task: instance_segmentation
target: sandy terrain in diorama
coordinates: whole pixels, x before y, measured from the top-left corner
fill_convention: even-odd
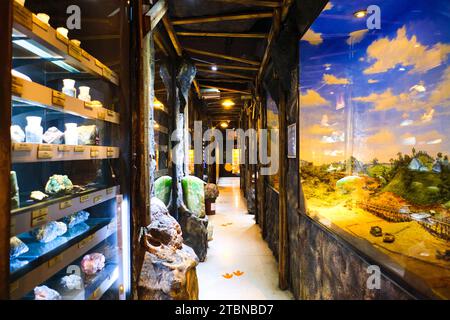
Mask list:
[[[440,297],[450,299],[450,240],[449,236],[450,210],[448,195],[450,172],[447,157],[440,156],[435,160],[424,153],[411,156],[405,155],[389,164],[379,164],[375,162],[369,165],[365,165],[351,158],[353,174],[347,175],[342,168],[346,166],[337,164],[318,166],[303,161],[301,168],[302,186],[307,202],[307,208],[310,215],[315,216],[324,224],[329,226],[333,224],[354,236],[367,241],[394,260],[402,268],[420,277]],[[379,226],[382,231],[382,236],[371,235],[371,227]],[[385,233],[394,234],[395,240],[391,243],[383,242]]]

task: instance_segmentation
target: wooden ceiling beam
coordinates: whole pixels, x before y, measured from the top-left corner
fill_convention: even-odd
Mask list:
[[[157,25],[166,13],[168,9],[168,5],[166,1],[167,0],[160,0],[155,4],[151,7],[151,8],[146,14],[147,18],[148,16],[150,20],[150,28],[151,29],[146,32],[153,31],[156,27]]]
[[[260,66],[260,62],[241,58],[226,55],[197,49],[186,47],[185,50],[191,53],[207,56],[223,59],[241,63],[253,65],[258,66]]]
[[[218,2],[231,3],[240,4],[246,6],[253,6],[258,7],[256,6],[263,7],[276,8],[281,6],[281,2],[279,1],[268,1],[248,0],[211,0],[214,1]]]
[[[238,78],[250,80],[251,80],[255,79],[252,77],[239,74],[232,73],[220,71],[215,71],[208,69],[202,69],[198,68],[198,72],[201,72],[210,74],[214,74],[219,75],[226,76],[234,78]]]
[[[249,91],[236,90],[236,89],[227,88],[215,86],[205,85],[200,85],[200,87],[212,89],[217,89],[223,91],[236,93],[240,93],[248,95],[251,94]]]
[[[213,37],[234,38],[250,38],[263,39],[268,37],[268,35],[264,33],[224,33],[204,32],[179,32],[175,33],[179,36],[192,37]]]
[[[181,57],[183,52],[183,50],[174,30],[172,23],[169,18],[165,15],[162,19],[167,32],[170,38],[178,56]],[[197,81],[194,78],[193,82],[194,88],[199,98],[201,98],[201,94],[200,87]]]
[[[207,23],[216,22],[229,21],[244,20],[248,20],[264,18],[269,18],[273,16],[273,12],[260,12],[256,13],[237,14],[231,15],[221,15],[215,16],[201,17],[183,18],[172,21],[173,25],[185,25],[190,24]]]
[[[243,84],[251,82],[250,80],[238,79],[219,79],[213,78],[209,79],[203,78],[197,78],[197,81],[206,82],[217,82],[234,83],[238,83]]]
[[[227,65],[221,64],[216,64],[210,63],[212,64],[204,63],[196,63],[196,66],[199,67],[205,67],[209,68],[213,66],[215,66],[219,69],[241,70],[254,71],[258,71],[259,69],[258,67],[242,66]]]

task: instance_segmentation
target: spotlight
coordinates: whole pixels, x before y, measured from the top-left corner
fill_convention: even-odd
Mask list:
[[[236,104],[231,100],[226,100],[222,102],[222,106],[226,108],[230,108],[234,106]]]
[[[215,65],[211,66],[211,68],[212,71],[217,71],[218,69],[219,68]]]
[[[228,123],[226,122],[222,122],[220,125],[221,127],[225,129],[226,128],[228,128]]]

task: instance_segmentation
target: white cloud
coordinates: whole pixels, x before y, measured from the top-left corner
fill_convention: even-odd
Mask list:
[[[423,73],[442,64],[447,59],[447,55],[450,53],[450,45],[438,43],[431,47],[423,45],[418,41],[415,35],[408,38],[405,26],[397,30],[396,37],[392,39],[384,38],[374,41],[367,49],[368,61],[374,61],[371,66],[364,70],[364,74],[373,74],[385,72],[396,67],[398,65],[404,67],[413,66],[409,73]]]
[[[440,139],[437,139],[430,141],[427,142],[428,145],[438,144],[442,143],[442,139],[438,138]]]
[[[407,119],[409,120],[405,120],[401,122],[400,126],[409,126],[413,124],[414,122],[413,120]]]
[[[330,1],[329,1],[324,8],[323,11],[331,10],[334,6],[334,4]]]
[[[330,105],[330,102],[320,95],[317,91],[310,89],[306,91],[306,94],[301,94],[300,97],[300,106],[303,107],[311,107],[326,106]]]
[[[342,132],[338,131],[334,131],[331,136],[322,136],[321,142],[331,144],[345,141],[345,134]]]
[[[350,80],[346,78],[337,78],[336,76],[329,74],[324,74],[323,77],[323,82],[328,85],[345,85],[350,84]]]
[[[312,45],[319,45],[323,42],[322,35],[321,33],[317,33],[310,28],[303,36],[301,40],[304,41],[306,41]]]
[[[346,42],[347,42],[348,45],[356,44],[362,41],[369,30],[367,29],[361,29],[363,30],[359,30],[349,33],[349,37]]]
[[[329,124],[329,122],[328,115],[324,114],[322,117],[321,121],[321,125],[327,127],[331,126]]]
[[[407,136],[409,137],[404,137],[402,140],[402,144],[412,146],[412,145],[416,145],[416,137],[414,136]]]
[[[392,94],[392,89],[388,88],[385,92],[381,93],[373,93],[368,96],[362,97],[356,97],[352,100],[367,103],[371,103],[375,106],[375,111],[380,111],[392,109],[397,108],[395,109],[400,109],[406,107],[405,104],[407,104],[409,99],[407,94],[403,93],[396,95]]]
[[[368,79],[368,83],[371,84],[377,83],[380,81],[378,80],[372,79]]]

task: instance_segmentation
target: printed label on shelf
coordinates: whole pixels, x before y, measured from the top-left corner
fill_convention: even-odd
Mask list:
[[[53,157],[53,152],[49,151],[38,151],[37,158],[40,159],[52,159]]]
[[[85,147],[83,146],[75,146],[74,148],[74,152],[83,152],[85,151]]]
[[[32,151],[32,144],[26,143],[13,143],[13,150],[16,151]]]
[[[57,256],[48,261],[48,268],[51,268],[63,260],[63,254],[61,254]]]
[[[58,151],[61,152],[70,152],[72,148],[70,146],[64,145],[59,145],[58,147]]]
[[[88,244],[94,239],[94,235],[91,235],[81,241],[78,245],[78,249],[79,247],[80,249],[84,247]]]
[[[23,6],[16,2],[14,2],[13,5],[14,19],[16,22],[30,30],[32,30],[33,22],[32,15],[33,14],[29,11]]]
[[[106,116],[106,112],[101,110],[99,110],[97,114],[97,118],[100,120],[105,120]]]
[[[107,151],[107,157],[110,158],[114,157],[114,151]]]
[[[48,208],[40,208],[42,209],[35,210],[31,212],[31,227],[36,227],[46,223],[48,220]]]
[[[69,43],[68,48],[68,54],[74,58],[79,61],[82,61],[82,49],[78,46],[71,43]]]
[[[87,52],[84,50],[82,50],[82,57],[89,61],[91,60],[91,55]]]
[[[33,24],[37,26],[43,30],[47,32],[49,28],[49,25],[40,20],[36,15],[32,15],[32,20]]]
[[[93,107],[91,103],[89,102],[84,102],[84,108],[89,110],[93,110]]]
[[[52,151],[52,145],[44,144],[42,144],[38,146],[38,151]]]
[[[111,187],[106,190],[106,194],[108,194],[108,195],[113,193],[114,189],[114,187]]]
[[[80,196],[80,203],[82,203],[86,202],[90,199],[90,195],[82,195],[84,196]]]
[[[97,149],[91,148],[90,153],[91,158],[95,158],[99,156],[99,150]]]
[[[95,196],[93,200],[93,202],[94,204],[100,202],[103,198],[103,196],[101,195],[97,195],[99,196]]]
[[[70,200],[66,200],[68,201],[61,202],[59,206],[61,210],[63,210],[72,206],[72,201]]]
[[[104,66],[103,63],[102,63],[97,59],[95,59],[95,65],[103,70]]]
[[[63,43],[68,46],[69,42],[69,39],[60,33],[56,31],[56,38]]]
[[[19,77],[12,76],[12,93],[13,95],[21,97],[23,93],[23,79],[17,78]]]
[[[66,99],[66,95],[64,93],[54,90],[52,90],[52,104],[56,106],[63,107],[64,109]]]
[[[107,115],[110,117],[114,117],[115,116],[115,112],[111,110],[107,110]]]

